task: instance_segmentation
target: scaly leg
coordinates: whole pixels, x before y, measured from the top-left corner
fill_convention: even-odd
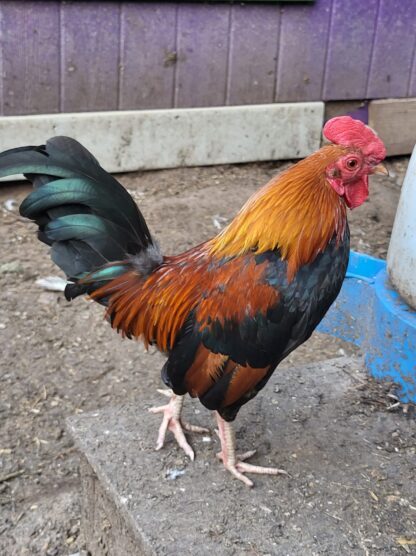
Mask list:
[[[256,450],[249,451],[241,455],[237,456],[235,452],[235,436],[231,423],[227,422],[216,411],[216,415],[218,426],[218,433],[221,443],[221,451],[216,455],[223,463],[226,469],[230,471],[234,476],[248,486],[251,487],[255,484],[242,473],[252,473],[274,475],[282,474],[289,475],[286,471],[276,468],[271,468],[253,465],[243,462],[247,459],[251,457],[255,454]]]
[[[204,433],[208,433],[210,429],[192,425],[181,420],[181,413],[185,397],[176,395],[170,390],[159,390],[157,391],[171,398],[169,403],[165,405],[157,407],[153,407],[148,410],[152,413],[163,413],[163,418],[159,430],[156,446],[156,450],[160,450],[164,445],[166,433],[169,429],[173,434],[178,444],[184,451],[189,458],[193,461],[195,456],[193,450],[187,441],[183,430],[191,432]]]

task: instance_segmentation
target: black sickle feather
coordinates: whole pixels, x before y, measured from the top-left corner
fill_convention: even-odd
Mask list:
[[[140,257],[141,267],[149,272],[162,261],[162,257],[151,235],[144,218],[133,199],[124,187],[101,167],[95,157],[81,144],[69,137],[55,137],[47,141],[46,145],[22,147],[0,153],[0,177],[22,173],[34,184],[34,190],[20,205],[20,214],[35,221],[39,228],[38,236],[40,240],[52,247],[51,254],[53,260],[77,286],[68,286],[68,297],[74,297],[83,293],[90,293],[107,281],[119,275],[120,270],[119,261],[132,261],[124,270],[134,267],[134,257]],[[89,282],[85,275],[94,272],[94,280]],[[100,276],[96,271],[105,265],[105,269]],[[108,263],[116,262],[113,272]]]

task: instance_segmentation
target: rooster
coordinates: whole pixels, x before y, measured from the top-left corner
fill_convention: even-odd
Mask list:
[[[252,465],[245,461],[254,451],[237,457],[232,423],[241,407],[250,400],[264,387],[277,366],[292,351],[308,339],[339,293],[346,271],[349,255],[349,233],[346,211],[360,206],[368,198],[368,175],[387,172],[381,162],[387,155],[383,143],[372,130],[361,122],[346,116],[330,119],[322,131],[330,143],[274,178],[250,198],[231,223],[215,237],[179,255],[163,256],[142,215],[129,193],[101,167],[95,158],[78,142],[68,137],[54,137],[41,146],[12,149],[0,154],[0,176],[24,173],[35,189],[20,205],[20,214],[35,221],[39,227],[38,238],[51,247],[51,258],[67,275],[66,298],[70,300],[85,294],[106,307],[106,315],[113,328],[128,338],[141,338],[146,346],[154,345],[168,357],[162,371],[162,379],[171,391],[170,403],[150,410],[163,415],[156,448],[162,448],[168,430],[172,431],[179,445],[192,460],[194,453],[183,430],[200,432],[206,430],[183,422],[181,415],[184,394],[199,398],[203,405],[216,413],[221,450],[218,455],[227,470],[250,487],[254,484],[244,473],[279,474],[283,470]]]

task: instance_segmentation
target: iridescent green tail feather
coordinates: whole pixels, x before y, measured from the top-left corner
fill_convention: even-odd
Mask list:
[[[20,214],[38,223],[38,238],[51,247],[51,258],[61,268],[72,283],[67,286],[66,293],[68,298],[91,292],[131,268],[138,256],[143,261],[149,251],[147,268],[153,268],[161,262],[162,258],[140,211],[131,196],[124,187],[101,167],[91,153],[75,140],[67,137],[54,137],[41,146],[16,148],[0,154],[0,177],[23,173],[33,184],[34,190],[20,205]]]

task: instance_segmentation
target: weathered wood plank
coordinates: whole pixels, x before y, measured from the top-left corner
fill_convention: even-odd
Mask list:
[[[2,0],[0,4],[1,25],[0,42],[0,112],[6,115],[68,111],[213,106],[228,104],[247,104],[321,99],[332,100],[416,96],[416,36],[414,29],[416,18],[416,0],[320,0],[312,4],[233,4],[196,4],[173,2],[71,2]]]
[[[416,0],[379,0],[380,4],[373,56],[367,91],[367,98],[400,97],[405,97],[407,93],[416,36],[415,32],[416,12]]]
[[[369,106],[369,125],[374,128],[383,140],[386,146],[388,155],[392,156],[397,155],[408,154],[412,151],[416,141],[415,135],[416,107],[416,98],[412,99],[389,99],[372,101]]]
[[[178,53],[178,61],[176,67],[175,98],[174,107],[193,107],[216,106],[225,104],[227,77],[227,56],[229,43],[230,5],[199,5],[179,3],[177,43]]]
[[[337,100],[360,99],[365,98],[373,42],[375,37],[375,27],[379,0],[348,0],[334,0],[331,22],[330,34],[328,43],[327,60],[325,72],[325,80],[323,90],[323,99]]]
[[[252,104],[273,102],[277,51],[278,47],[279,31],[280,9],[278,5],[268,6],[255,6],[233,5],[231,13],[229,63],[228,69],[227,104]]]
[[[78,2],[72,4],[62,3],[61,8],[62,40],[62,65],[61,72],[62,88],[61,109],[65,112],[76,111],[105,110],[116,109],[118,105],[119,45],[119,20],[120,4],[116,2],[105,3],[97,1],[88,3]]]
[[[412,67],[410,76],[409,81],[409,87],[407,95],[409,97],[416,97],[416,34],[415,37],[415,44],[413,52]]]
[[[174,70],[177,59],[175,39],[176,29],[176,16],[177,8],[175,4],[161,3],[154,4],[125,2],[122,6],[121,21],[121,39],[120,94],[119,108],[126,109],[166,108],[172,106],[173,100]]]
[[[2,76],[3,82],[3,115],[40,113],[44,112],[53,113],[59,111],[59,51],[56,47],[59,43],[59,3],[43,1],[18,2],[14,1],[2,1],[0,5],[1,15]]]
[[[287,101],[316,100],[321,99],[322,84],[326,55],[326,48],[332,0],[321,0],[314,5],[284,6],[282,13],[276,94],[276,100],[280,102]]]

